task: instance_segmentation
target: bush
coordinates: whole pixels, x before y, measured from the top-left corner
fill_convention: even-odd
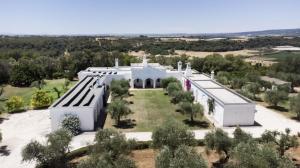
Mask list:
[[[24,104],[23,98],[18,96],[12,96],[6,103],[6,105],[8,112],[16,112],[22,110],[23,110]]]
[[[179,83],[180,83],[177,79],[173,77],[169,77],[169,78],[162,79],[161,84],[163,88],[167,88],[169,84],[170,83],[174,83],[172,82]]]
[[[80,126],[80,120],[78,116],[70,114],[66,114],[64,120],[62,122],[62,128],[71,132],[74,136],[78,135],[81,131]]]
[[[173,94],[172,103],[177,104],[183,101],[192,103],[194,100],[194,95],[193,97],[192,92],[188,92],[180,90],[181,91],[174,92]]]
[[[53,101],[53,97],[52,96],[48,94],[49,93],[43,90],[39,90],[37,91],[32,95],[31,102],[31,106],[35,109],[46,107],[49,107],[47,106],[51,105],[52,101]]]
[[[175,96],[175,93],[182,90],[182,88],[180,84],[176,82],[172,82],[171,84],[170,82],[167,88],[167,91],[170,97],[171,95],[172,97]]]
[[[288,93],[283,91],[273,90],[269,90],[271,91],[266,91],[264,98],[264,101],[268,103],[268,104],[273,106],[277,106],[279,102],[283,102],[281,101],[289,99],[288,98]]]

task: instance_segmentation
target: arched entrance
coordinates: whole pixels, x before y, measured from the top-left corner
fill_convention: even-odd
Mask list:
[[[134,80],[134,88],[143,88],[143,80],[138,78]]]
[[[161,86],[161,79],[159,77],[157,80],[156,78],[156,83],[155,87],[158,88],[162,87]]]
[[[145,88],[153,88],[153,83],[154,85],[153,79],[149,78],[148,77],[145,81]]]

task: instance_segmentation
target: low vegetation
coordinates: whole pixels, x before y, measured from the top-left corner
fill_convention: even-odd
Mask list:
[[[62,128],[72,133],[73,137],[74,136],[78,135],[81,131],[80,126],[80,120],[78,116],[71,114],[66,114],[61,124]]]

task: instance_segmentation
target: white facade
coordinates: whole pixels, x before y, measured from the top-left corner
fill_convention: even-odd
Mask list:
[[[98,121],[104,110],[106,102],[107,90],[112,80],[124,79],[129,80],[131,88],[156,88],[161,86],[161,80],[168,77],[175,77],[181,82],[185,90],[191,91],[195,98],[195,102],[202,104],[205,110],[205,114],[216,126],[247,125],[254,125],[255,104],[248,99],[225,87],[213,80],[213,76],[208,76],[204,74],[198,74],[193,71],[188,63],[185,72],[182,71],[182,63],[179,61],[177,70],[173,70],[155,63],[147,63],[145,56],[143,62],[131,64],[131,66],[118,66],[118,60],[115,61],[115,67],[91,67],[78,73],[79,82],[73,87],[50,107],[52,129],[55,130],[59,128],[66,114],[72,114],[78,116],[81,122],[81,129],[84,131],[89,131],[94,130]],[[210,99],[214,100],[214,110],[210,115],[208,112],[208,100]]]

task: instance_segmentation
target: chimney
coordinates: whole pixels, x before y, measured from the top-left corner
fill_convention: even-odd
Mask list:
[[[145,68],[147,65],[147,61],[146,54],[144,54],[142,63]]]
[[[192,74],[190,63],[188,62],[186,66],[185,72],[185,76],[191,76]]]
[[[182,63],[183,62],[179,61],[177,67],[179,72],[183,71],[182,70]]]
[[[214,80],[214,70],[213,71],[212,69],[211,74],[210,76],[212,80]]]
[[[115,68],[119,68],[118,59],[119,58],[115,58]]]

